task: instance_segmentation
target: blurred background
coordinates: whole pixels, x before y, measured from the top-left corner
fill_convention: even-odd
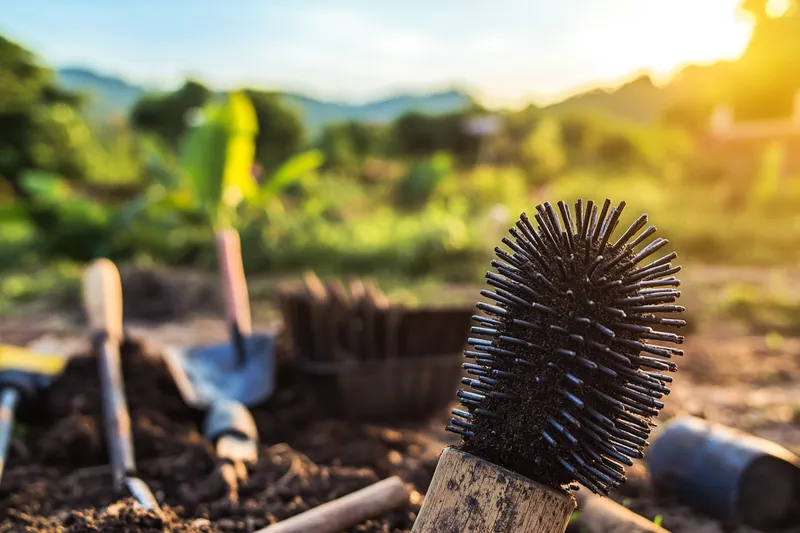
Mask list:
[[[251,0],[113,3],[91,0],[3,2],[0,29],[0,313],[15,313],[29,302],[75,298],[81,265],[99,255],[139,268],[214,272],[214,228],[232,224],[242,235],[245,268],[252,280],[292,275],[311,268],[323,275],[370,275],[407,299],[442,299],[443,287],[479,281],[495,245],[520,213],[542,202],[582,198],[627,200],[626,223],[645,211],[681,256],[687,282],[706,285],[696,309],[776,336],[800,326],[800,292],[791,269],[800,259],[800,8],[796,0],[566,0],[562,2],[449,0],[403,2]]]

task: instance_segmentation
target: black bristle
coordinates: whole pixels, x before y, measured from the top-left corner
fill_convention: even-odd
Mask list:
[[[552,487],[573,487],[576,481],[595,492],[605,494],[624,481],[624,466],[643,456],[654,418],[658,414],[672,378],[662,373],[676,371],[676,365],[667,359],[684,352],[652,341],[681,344],[683,336],[654,330],[658,326],[682,327],[684,320],[661,318],[660,314],[682,312],[684,308],[674,303],[680,296],[679,281],[672,276],[681,269],[669,263],[678,256],[673,252],[653,260],[651,256],[669,244],[661,237],[645,243],[655,231],[644,214],[614,238],[626,202],[613,206],[609,199],[599,208],[593,201],[578,200],[572,208],[565,202],[539,204],[532,218],[523,213],[503,242],[507,250],[496,248],[497,259],[491,263],[495,271],[486,273],[487,284],[493,289],[480,292],[490,303],[479,302],[476,307],[488,316],[476,315],[465,369],[470,376],[461,381],[470,388],[457,393],[463,408],[455,409],[447,429],[462,436],[464,451],[477,455]]]

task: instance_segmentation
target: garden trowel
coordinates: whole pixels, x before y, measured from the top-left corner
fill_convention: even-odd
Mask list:
[[[66,358],[61,356],[39,353],[35,350],[9,345],[0,345],[0,481],[1,481],[14,426],[15,416],[18,405],[23,402],[33,400],[61,374],[66,364]]]
[[[249,300],[241,256],[241,246],[238,233],[234,230],[224,230],[218,234],[217,241],[222,285],[226,308],[226,318],[230,331],[230,340],[219,344],[190,347],[164,347],[163,352],[167,366],[184,400],[191,406],[207,411],[204,434],[208,440],[215,443],[218,455],[225,463],[222,472],[231,490],[231,497],[235,499],[236,480],[242,480],[247,474],[245,465],[257,461],[257,431],[248,407],[264,402],[271,397],[275,386],[275,363],[274,359],[275,333],[254,334],[252,330]]]

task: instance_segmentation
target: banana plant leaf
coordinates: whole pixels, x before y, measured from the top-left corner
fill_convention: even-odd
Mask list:
[[[256,114],[251,102],[244,93],[238,92],[229,95],[224,102],[211,102],[204,107],[201,121],[190,129],[182,147],[181,164],[193,191],[214,227],[230,225],[233,212],[241,201],[256,194],[258,190],[252,171],[255,154],[255,139],[258,129]]]

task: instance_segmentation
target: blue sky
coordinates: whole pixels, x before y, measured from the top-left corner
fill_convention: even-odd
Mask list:
[[[736,15],[737,0],[169,0],[110,1],[106,0],[0,0],[0,32],[35,51],[47,64],[86,66],[154,87],[170,87],[189,74],[221,88],[247,84],[296,91],[323,98],[358,101],[400,92],[457,87],[468,89],[489,104],[518,105],[530,100],[545,101],[594,84],[611,85],[645,69],[663,78],[688,62],[707,62],[739,54],[747,42],[750,24]]]

